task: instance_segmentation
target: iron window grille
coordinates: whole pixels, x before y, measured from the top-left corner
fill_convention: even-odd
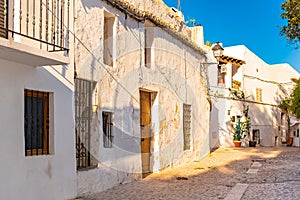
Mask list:
[[[190,150],[190,138],[191,122],[191,105],[185,104],[183,104],[183,127],[184,143],[184,150]]]
[[[75,92],[74,96],[75,102],[75,123],[76,145],[76,161],[77,169],[87,168],[87,167],[91,166],[90,144],[91,142],[91,125],[92,103],[92,99],[93,87],[94,83],[93,81],[77,78],[75,80]]]
[[[112,122],[112,113],[110,112],[102,112],[103,126],[103,142],[104,148],[112,148],[113,137],[112,132],[113,123]]]
[[[49,154],[49,92],[43,92],[24,89],[24,122],[25,144],[25,156],[42,155]]]

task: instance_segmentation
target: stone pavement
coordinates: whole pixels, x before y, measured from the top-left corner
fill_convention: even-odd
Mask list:
[[[287,147],[265,148],[260,146],[255,148],[221,148],[215,151],[202,160],[189,163],[185,165],[173,169],[169,169],[157,174],[152,174],[142,180],[117,186],[108,190],[78,199],[87,200],[118,199],[142,200],[155,199],[173,199],[194,199],[213,200],[217,199],[234,200],[239,199],[252,200],[257,199],[266,200],[270,199],[274,200],[278,199],[291,200],[300,199],[300,148]]]

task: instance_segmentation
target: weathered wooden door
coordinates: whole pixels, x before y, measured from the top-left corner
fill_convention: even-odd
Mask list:
[[[150,149],[151,143],[151,94],[150,92],[140,91],[140,117],[141,137],[141,147],[142,167],[142,171],[144,174],[150,172],[150,159],[151,153]]]

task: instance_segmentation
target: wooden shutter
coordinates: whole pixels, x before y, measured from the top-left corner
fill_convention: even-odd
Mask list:
[[[256,88],[256,101],[258,102],[262,102],[262,89],[260,88]]]
[[[0,37],[6,37],[6,30],[5,32],[6,24],[5,9],[5,1],[7,0],[0,0]]]

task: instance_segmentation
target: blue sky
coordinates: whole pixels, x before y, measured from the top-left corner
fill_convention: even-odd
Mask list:
[[[181,10],[185,17],[185,22],[189,19],[196,19],[196,24],[201,24],[204,28],[204,40],[213,43],[218,42],[222,42],[224,47],[243,44],[246,46],[268,64],[288,63],[300,73],[300,49],[296,50],[286,41],[284,36],[279,36],[280,29],[286,22],[280,18],[281,8],[280,6],[285,0],[232,0],[224,1],[226,0],[181,0]],[[177,7],[178,0],[163,0],[170,7]]]

